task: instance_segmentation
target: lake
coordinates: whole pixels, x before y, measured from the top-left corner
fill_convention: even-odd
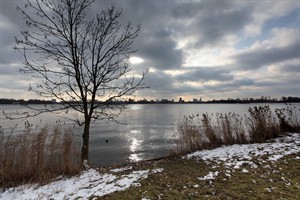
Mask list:
[[[225,113],[234,112],[241,115],[247,114],[248,108],[256,106],[267,105],[265,104],[134,104],[129,106],[125,114],[117,119],[123,124],[110,123],[98,121],[91,125],[90,134],[90,159],[93,164],[100,166],[130,162],[167,156],[174,143],[176,136],[176,121],[180,120],[185,116],[204,113]],[[59,125],[65,127],[71,127],[79,140],[83,128],[77,126],[71,121],[64,119],[65,115],[56,115],[52,113],[47,113],[34,118],[27,119],[32,126],[39,128],[47,124],[53,126]],[[15,133],[24,129],[24,120],[10,120],[4,119],[1,112],[1,122],[0,124],[5,132],[10,132],[13,128]],[[25,109],[22,105],[0,105],[0,111],[9,112],[17,110],[21,111]],[[269,104],[272,110],[276,108],[282,108],[287,106],[283,104]],[[299,109],[300,104],[291,104]]]

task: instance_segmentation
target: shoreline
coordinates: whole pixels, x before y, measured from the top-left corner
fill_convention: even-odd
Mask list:
[[[120,168],[108,169],[89,169],[85,171],[79,176],[68,178],[59,178],[55,181],[45,185],[40,186],[36,185],[35,186],[25,185],[8,189],[0,193],[0,199],[33,199],[38,196],[41,199],[47,199],[52,198],[56,199],[60,197],[68,199],[87,199],[93,197],[92,199],[130,199],[134,198],[143,199],[161,199],[187,198],[194,199],[221,198],[237,199],[254,197],[267,198],[283,198],[294,199],[300,195],[300,152],[300,133],[293,133],[286,136],[274,139],[264,143],[247,144],[226,146],[215,149],[199,151],[185,156],[177,157],[170,157],[144,161]]]

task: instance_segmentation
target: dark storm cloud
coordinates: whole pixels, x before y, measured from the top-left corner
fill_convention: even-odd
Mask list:
[[[279,62],[282,62],[287,60],[300,58],[300,39],[297,40],[297,41],[287,46],[270,48],[264,49],[256,49],[241,53],[238,54],[233,57],[235,59],[236,63],[236,67],[241,70],[255,70],[261,67]]]
[[[195,81],[199,82],[215,80],[216,81],[226,81],[233,80],[234,76],[232,74],[231,75],[229,70],[225,70],[220,67],[195,67],[191,68],[186,68],[188,69],[187,72],[184,73],[177,76],[176,77],[177,80],[182,81]]]

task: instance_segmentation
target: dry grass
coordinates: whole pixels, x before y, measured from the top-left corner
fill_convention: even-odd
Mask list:
[[[193,199],[197,200],[206,199],[226,199],[230,200],[235,199],[250,199],[254,200],[259,199],[299,199],[300,192],[299,188],[300,172],[300,160],[296,158],[300,155],[299,153],[292,155],[286,156],[275,162],[268,161],[267,158],[259,161],[257,157],[253,157],[253,162],[262,162],[256,169],[246,165],[239,169],[233,170],[226,168],[225,162],[218,163],[210,162],[205,162],[201,160],[173,158],[164,159],[157,161],[152,161],[144,164],[143,168],[141,167],[133,168],[132,170],[153,169],[160,168],[164,169],[162,173],[152,174],[147,178],[140,181],[140,187],[131,187],[123,191],[115,192],[106,196],[98,197],[93,197],[93,199],[121,200],[143,199],[162,199],[166,200],[183,199]],[[199,180],[198,177],[203,177],[212,171],[220,171],[219,175],[213,180]],[[241,169],[247,169],[249,173],[244,173]],[[228,169],[231,176],[227,175]]]
[[[171,152],[171,154],[180,155],[199,150],[216,148],[225,145],[252,143],[264,142],[286,132],[291,132],[300,131],[300,124],[299,111],[294,107],[288,106],[287,108],[279,109],[275,109],[275,115],[271,110],[269,106],[258,106],[260,107],[249,108],[249,117],[243,117],[231,112],[227,114],[217,113],[214,117],[214,115],[203,114],[202,116],[198,115],[194,115],[186,117],[182,121],[177,124],[177,128],[179,136],[176,142],[176,146]]]
[[[290,105],[285,108],[279,109],[275,109],[275,112],[279,120],[280,125],[280,129],[286,132],[296,132],[300,131],[300,109],[296,110],[298,109],[294,106]]]
[[[271,110],[269,106],[258,106],[260,107],[249,108],[248,112],[249,111],[250,115],[247,119],[247,122],[250,139],[250,142],[254,143],[257,142],[264,142],[269,139],[273,138],[278,137],[281,132],[279,124],[275,116]]]
[[[225,115],[217,113],[216,117],[217,119],[217,129],[218,134],[220,134],[222,138],[221,141],[221,145],[225,145],[240,144],[248,143],[247,135],[244,126],[243,118],[239,115],[231,112]]]
[[[26,129],[23,134],[14,134],[12,132],[6,136],[2,131],[0,139],[0,187],[11,187],[26,183],[39,183],[43,184],[48,182],[60,175],[65,175],[67,176],[77,174],[81,171],[81,167],[79,149],[76,147],[71,130],[62,130],[56,127],[51,133],[48,127],[44,127],[34,133],[31,129]]]
[[[220,133],[219,135],[216,129],[213,125],[211,118],[208,114],[203,114],[202,117],[201,121],[201,125],[200,130],[202,130],[203,134],[201,135],[206,136],[202,139],[205,141],[207,137],[207,142],[203,144],[206,144],[201,148],[215,148],[221,145],[222,143],[222,139]]]
[[[215,121],[212,119],[213,115],[209,115],[206,113],[200,117],[199,115],[186,117],[182,121],[177,124],[177,128],[179,136],[176,142],[175,149],[171,150],[171,154],[180,155],[192,152],[198,150],[207,149],[211,149],[219,147],[223,145],[240,144],[248,143],[247,136],[246,136],[244,127],[242,123],[242,118],[234,113],[225,114],[225,115],[217,113],[215,117]]]
[[[185,116],[182,122],[178,124],[177,125],[177,129],[179,133],[179,137],[176,141],[176,145],[174,151],[174,153],[188,153],[196,150],[204,146],[205,141],[202,140],[202,133],[199,132],[199,127],[195,121],[194,120],[194,116],[185,117],[187,116]]]

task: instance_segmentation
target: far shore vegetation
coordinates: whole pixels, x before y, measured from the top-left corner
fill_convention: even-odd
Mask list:
[[[70,129],[64,130],[59,127],[51,129],[47,126],[39,130],[35,130],[30,127],[24,130],[24,134],[18,134],[13,132],[9,133],[0,132],[0,188],[6,188],[28,183],[38,183],[43,184],[49,182],[58,176],[70,176],[78,174],[83,170],[80,157],[80,146],[74,138]],[[265,142],[270,139],[278,137],[290,132],[300,132],[300,113],[299,108],[290,106],[272,111],[269,106],[249,107],[249,115],[245,116],[240,116],[234,113],[229,113],[225,114],[217,113],[216,115],[208,114],[188,116],[177,124],[178,138],[174,147],[171,151],[171,157],[175,158],[197,150],[211,149],[226,145],[253,143],[260,143]]]
[[[259,98],[246,97],[248,98],[238,98],[234,99],[232,98],[224,99],[220,99],[216,100],[216,99],[206,101],[202,100],[202,98],[197,99],[195,98],[191,100],[185,100],[181,98],[177,101],[173,99],[158,99],[154,100],[142,99],[137,100],[133,99],[121,100],[116,99],[112,102],[116,103],[135,104],[151,104],[160,103],[169,104],[176,103],[174,104],[195,103],[300,103],[300,97],[296,97],[290,96],[287,97],[283,96],[280,98],[272,98],[269,96],[263,96]],[[25,99],[7,99],[3,98],[1,99],[0,100],[0,104],[18,104],[22,105],[31,104],[59,104],[63,102],[60,102],[56,101],[56,99],[47,100],[35,99],[23,100]],[[79,102],[72,102],[74,103],[78,103]]]

